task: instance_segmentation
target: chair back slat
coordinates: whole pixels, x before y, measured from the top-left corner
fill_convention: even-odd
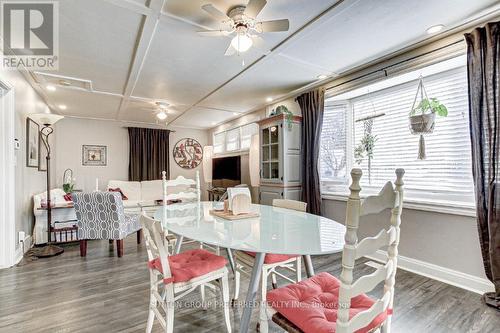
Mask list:
[[[397,192],[395,191],[391,182],[387,182],[382,189],[378,194],[373,196],[369,196],[362,202],[360,216],[364,216],[370,214],[377,214],[387,209],[393,209],[397,204],[396,200],[397,198]]]
[[[196,171],[196,179],[194,180],[179,176],[175,179],[171,180],[166,180],[166,173],[164,170],[162,173],[163,200],[166,204],[170,200],[180,200],[184,202],[189,201],[201,201],[201,193],[200,184],[199,171]],[[183,188],[181,192],[175,193],[168,193],[170,188],[174,188],[176,187],[188,187],[190,191],[187,191]]]
[[[294,210],[302,212],[306,212],[307,207],[307,203],[295,200],[285,199],[273,199],[272,205],[275,207],[285,208]]]
[[[404,169],[396,169],[396,180],[394,185],[390,182],[386,183],[378,195],[369,197],[362,202],[360,198],[360,181],[363,172],[359,169],[352,169],[351,174],[352,182],[350,186],[350,195],[348,199],[346,211],[346,226],[345,243],[342,258],[342,271],[340,276],[341,284],[339,291],[339,301],[336,325],[338,333],[352,333],[367,325],[377,316],[393,306],[395,276],[397,265],[397,257],[400,234],[400,229],[403,200],[403,181]],[[389,208],[391,209],[390,225],[388,229],[382,229],[376,236],[363,239],[358,243],[358,232],[360,217],[365,215],[379,213]],[[356,260],[362,256],[372,253],[381,248],[387,246],[388,259],[385,265],[377,269],[374,273],[361,277],[355,283],[353,279],[353,272]],[[374,305],[369,309],[359,313],[350,319],[349,311],[351,304],[351,299],[359,294],[372,291],[380,282],[384,282],[384,295],[381,299],[377,299]],[[385,325],[390,325],[390,318],[387,318]]]
[[[386,247],[393,243],[396,239],[396,233],[397,235],[396,229],[392,226],[387,230],[381,230],[377,235],[373,237],[369,237],[365,238],[358,243],[356,247],[356,252],[355,259],[358,259],[364,256],[369,255],[374,253],[381,248]]]
[[[142,213],[140,220],[143,227],[143,232],[145,237],[149,260],[159,258],[162,266],[163,274],[163,278],[171,278],[171,273],[168,259],[169,255],[168,250],[164,243],[165,241],[164,233],[160,224],[160,222],[153,219]]]
[[[357,296],[371,291],[380,283],[388,278],[392,272],[393,268],[393,263],[390,259],[385,265],[379,267],[372,273],[368,275],[364,275],[357,280],[352,285],[350,293],[350,297],[353,298]]]

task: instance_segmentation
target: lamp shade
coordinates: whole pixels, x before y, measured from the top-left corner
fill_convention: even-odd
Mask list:
[[[35,114],[30,114],[29,117],[30,118],[34,121],[42,125],[47,126],[51,126],[53,125],[58,121],[65,117],[63,116],[50,113],[37,113]]]
[[[249,151],[249,168],[251,187],[258,187],[260,184],[260,147],[259,136],[258,134],[254,134],[251,139],[251,143]]]
[[[203,149],[203,162],[202,160],[203,166],[203,173],[204,179],[206,183],[211,183],[212,181],[212,166],[213,150],[213,146],[205,146]]]

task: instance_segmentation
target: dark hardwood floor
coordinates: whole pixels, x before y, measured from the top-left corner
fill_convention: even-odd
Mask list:
[[[88,243],[87,258],[80,258],[78,244],[66,245],[64,254],[58,257],[33,261],[8,269],[0,270],[0,332],[100,332],[144,332],[147,317],[149,278],[145,262],[147,257],[145,246],[136,244],[135,234],[125,240],[125,252],[123,258],[117,258],[116,254],[107,241],[93,241]],[[481,333],[500,332],[500,313],[483,305],[479,295],[399,269],[396,281],[395,311],[393,319],[392,333],[429,332],[436,333],[447,332],[476,332]],[[181,303],[183,307],[177,311],[175,318],[175,332],[225,332],[222,309],[213,307],[206,310],[191,307],[199,298],[199,292],[193,292]],[[338,276],[340,269],[340,254],[313,258],[316,271],[328,271]],[[241,309],[237,307],[233,309],[233,331],[237,331]],[[357,271],[366,273],[374,269],[360,262]],[[245,278],[242,283],[242,295],[239,300],[244,299],[247,282]],[[270,322],[270,332],[280,332],[279,327]],[[252,328],[256,326],[257,311],[254,311]],[[154,332],[162,332],[159,324],[155,323]],[[210,293],[207,300],[216,300],[216,296]]]

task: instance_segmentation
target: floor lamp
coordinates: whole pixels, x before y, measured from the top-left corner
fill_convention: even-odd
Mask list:
[[[51,148],[49,142],[49,137],[53,132],[54,130],[52,126],[64,116],[48,113],[29,114],[30,118],[43,126],[40,132],[40,139],[46,149],[47,154],[46,157],[46,171],[47,203],[47,243],[44,247],[33,248],[32,254],[37,257],[50,257],[58,255],[64,252],[64,249],[53,244],[51,240],[52,214],[52,210],[50,188],[51,187],[50,170]]]

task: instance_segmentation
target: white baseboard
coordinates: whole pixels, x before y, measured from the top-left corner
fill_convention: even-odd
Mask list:
[[[19,244],[19,248],[16,250],[15,259],[14,265],[18,264],[22,259],[25,253],[30,250],[32,243],[32,237],[33,236],[29,235],[25,237],[24,244],[24,254],[23,251],[23,244]]]
[[[494,286],[489,280],[450,269],[415,259],[398,255],[398,268],[455,286],[467,290],[480,294],[488,292],[494,291]],[[387,255],[385,251],[379,250],[374,254],[366,257],[372,260],[382,262],[386,262]]]

